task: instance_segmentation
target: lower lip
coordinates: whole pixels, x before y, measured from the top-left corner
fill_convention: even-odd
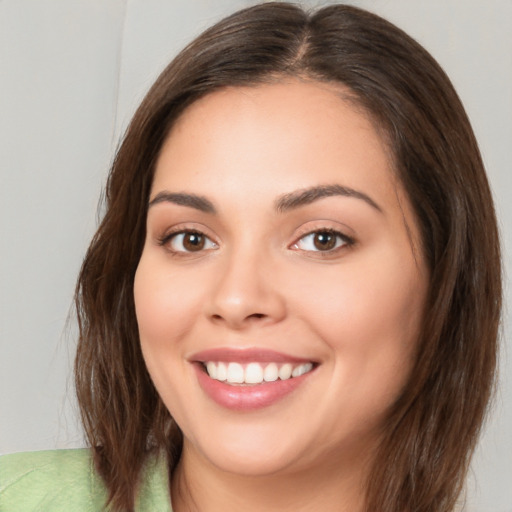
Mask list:
[[[194,364],[199,383],[204,392],[214,401],[218,404],[226,408],[234,410],[243,411],[255,410],[267,407],[285,398],[295,391],[311,374],[314,370],[303,375],[285,380],[277,380],[273,382],[263,382],[262,384],[241,386],[242,385],[232,385],[210,378],[200,364]]]

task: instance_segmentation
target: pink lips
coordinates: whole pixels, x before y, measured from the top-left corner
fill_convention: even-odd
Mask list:
[[[313,370],[299,377],[291,378],[287,380],[279,380],[253,385],[232,385],[210,378],[204,369],[203,363],[208,361],[237,362],[242,363],[255,362],[264,363],[269,362],[298,364],[309,362],[309,360],[263,349],[228,349],[220,348],[203,351],[195,354],[188,359],[193,363],[200,387],[212,400],[223,407],[238,411],[247,411],[260,409],[271,405],[285,398],[293,392],[315,371]]]
[[[300,364],[308,362],[309,360],[288,355],[278,352],[265,349],[239,349],[220,348],[202,351],[191,356],[188,360],[201,362],[212,361],[236,362],[245,363],[253,361],[262,363],[269,362],[285,363],[287,362]]]

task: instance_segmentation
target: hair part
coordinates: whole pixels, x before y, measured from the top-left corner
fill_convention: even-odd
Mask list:
[[[75,299],[80,333],[75,368],[77,394],[86,435],[95,453],[95,461],[108,489],[112,510],[133,510],[142,467],[150,452],[164,452],[172,469],[179,459],[183,437],[152,384],[141,353],[133,296],[133,279],[144,245],[147,204],[158,154],[174,123],[193,101],[224,87],[250,86],[296,77],[342,85],[358,107],[368,112],[391,152],[395,171],[411,203],[420,228],[422,252],[430,270],[430,284],[415,366],[383,429],[382,441],[367,481],[366,511],[448,512],[452,509],[461,489],[493,388],[501,301],[500,251],[493,203],[478,146],[461,103],[451,83],[434,59],[416,42],[392,24],[375,15],[351,6],[333,5],[309,14],[288,3],[266,3],[235,13],[203,33],[174,59],[149,91],[130,124],[112,166],[106,188],[106,212],[87,253],[77,283]]]

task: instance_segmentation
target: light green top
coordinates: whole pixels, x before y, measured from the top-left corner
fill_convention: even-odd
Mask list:
[[[106,510],[105,505],[107,495],[106,488],[94,468],[90,450],[85,449],[20,453],[0,456],[0,512],[94,512]],[[141,488],[137,497],[135,511],[140,512],[172,512],[169,490],[166,457],[152,457],[144,467]]]

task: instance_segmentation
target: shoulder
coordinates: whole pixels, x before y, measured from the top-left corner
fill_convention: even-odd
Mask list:
[[[59,512],[63,511],[84,512],[94,512],[105,510],[107,491],[94,466],[90,449],[76,449],[20,453],[0,456],[0,511],[17,512]],[[141,486],[138,493],[136,511],[172,512],[169,490],[169,479],[166,457],[161,454],[149,457],[143,469]]]
[[[103,510],[106,499],[107,493],[101,480],[95,472],[90,450],[84,449],[75,450],[60,450],[22,453],[0,456],[0,510],[17,511],[51,511],[72,510],[80,512]]]

